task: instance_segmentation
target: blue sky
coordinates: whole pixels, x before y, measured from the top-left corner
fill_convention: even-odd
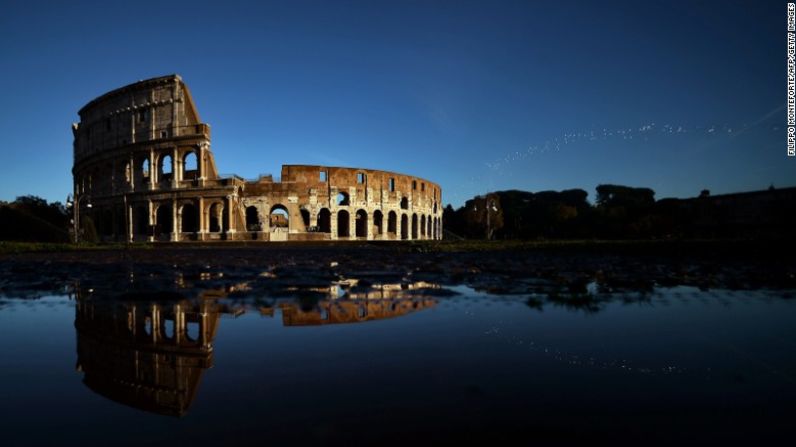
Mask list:
[[[785,156],[785,2],[752,1],[688,2],[373,1],[199,2],[14,2],[2,0],[0,22],[0,80],[3,86],[0,129],[3,138],[0,150],[0,201],[30,193],[62,202],[71,189],[72,138],[70,124],[78,119],[77,110],[99,94],[141,79],[178,72],[188,84],[203,120],[212,126],[212,146],[219,171],[253,178],[262,173],[279,174],[280,164],[320,164],[385,169],[421,176],[442,184],[444,202],[458,206],[474,195],[501,189],[545,190],[583,187],[593,199],[597,183],[653,187],[658,198],[695,196],[703,188],[719,193],[796,185],[796,160]]]

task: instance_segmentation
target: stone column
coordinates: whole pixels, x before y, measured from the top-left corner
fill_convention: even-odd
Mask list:
[[[170,240],[173,242],[178,241],[179,231],[178,222],[179,224],[177,209],[177,203],[176,199],[172,199],[172,230]]]
[[[177,147],[173,147],[172,164],[172,188],[178,188],[179,180],[178,176],[180,171],[179,167],[178,158],[178,151]]]
[[[181,308],[180,304],[175,304],[173,308],[174,318],[174,322],[173,326],[174,332],[174,340],[175,344],[179,345],[181,341],[184,329],[184,315],[182,315]]]
[[[152,333],[151,334],[153,344],[157,344],[159,340],[160,322],[160,313],[159,308],[155,303],[151,307],[151,329]]]
[[[204,241],[207,229],[207,220],[205,217],[203,196],[200,196],[198,200],[199,211],[199,229],[198,240]]]
[[[199,145],[199,149],[197,159],[197,165],[199,185],[203,187],[206,177],[206,168],[205,164],[206,150],[206,145],[207,144],[203,143]]]
[[[133,205],[128,205],[127,216],[128,217],[127,222],[128,229],[127,234],[127,242],[133,242],[134,238],[134,233],[133,210]]]
[[[134,157],[132,153],[130,153],[129,158],[129,169],[125,171],[125,175],[130,177],[127,180],[127,186],[130,191],[135,191],[135,184],[136,172],[135,168]]]
[[[401,239],[402,229],[402,214],[397,212],[396,217],[396,228],[395,237],[396,241]]]
[[[227,195],[226,198],[227,203],[226,204],[226,208],[228,220],[228,224],[227,239],[230,240],[234,239],[235,228],[233,208],[233,195]]]
[[[154,242],[154,235],[151,230],[156,221],[153,215],[154,208],[151,199],[148,199],[148,215],[147,240],[150,242]]]
[[[337,219],[337,210],[333,208],[331,209],[330,210],[330,229],[331,233],[330,235],[332,240],[337,240],[338,238]]]
[[[366,221],[365,225],[366,233],[366,239],[369,240],[373,240],[374,238],[374,231],[373,233],[375,222],[375,213],[371,213],[370,215],[366,215]]]
[[[157,174],[157,170],[155,164],[155,160],[154,151],[150,149],[149,160],[149,189],[152,190],[156,189],[157,177],[156,179]]]

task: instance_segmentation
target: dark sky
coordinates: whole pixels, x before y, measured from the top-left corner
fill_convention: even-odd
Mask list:
[[[444,202],[458,205],[474,195],[500,189],[544,190],[583,187],[593,196],[597,183],[612,183],[652,187],[659,198],[695,196],[705,187],[716,193],[796,185],[796,159],[785,157],[785,2],[745,1],[622,2],[380,1],[272,2],[69,2],[3,1],[0,23],[0,80],[2,84],[0,201],[28,193],[63,201],[71,188],[72,137],[70,129],[80,107],[102,93],[140,79],[178,72],[188,84],[203,120],[213,127],[213,151],[220,171],[252,178],[263,172],[278,175],[281,163],[338,165],[392,170],[421,176],[442,184]]]

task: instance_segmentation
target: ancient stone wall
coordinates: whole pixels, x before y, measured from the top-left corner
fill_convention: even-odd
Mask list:
[[[442,232],[441,188],[428,180],[402,174],[368,169],[299,165],[283,165],[279,182],[268,176],[250,182],[236,176],[219,177],[210,145],[210,127],[201,121],[188,89],[179,76],[171,75],[138,82],[98,97],[80,110],[81,122],[74,125],[74,192],[80,215],[90,219],[104,240],[151,241],[224,240],[284,241],[291,240],[395,240],[440,239]]]

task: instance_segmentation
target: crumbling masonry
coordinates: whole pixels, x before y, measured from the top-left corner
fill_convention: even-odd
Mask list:
[[[416,177],[379,170],[301,165],[283,165],[280,179],[276,181],[269,175],[250,182],[234,175],[219,176],[210,146],[210,127],[200,119],[188,88],[179,76],[171,75],[138,82],[109,92],[91,101],[79,111],[80,123],[73,124],[74,142],[74,163],[73,170],[75,202],[82,219],[90,218],[102,240],[133,241],[251,240],[264,241],[347,240],[397,240],[440,239],[442,232],[441,190],[437,184]]]

